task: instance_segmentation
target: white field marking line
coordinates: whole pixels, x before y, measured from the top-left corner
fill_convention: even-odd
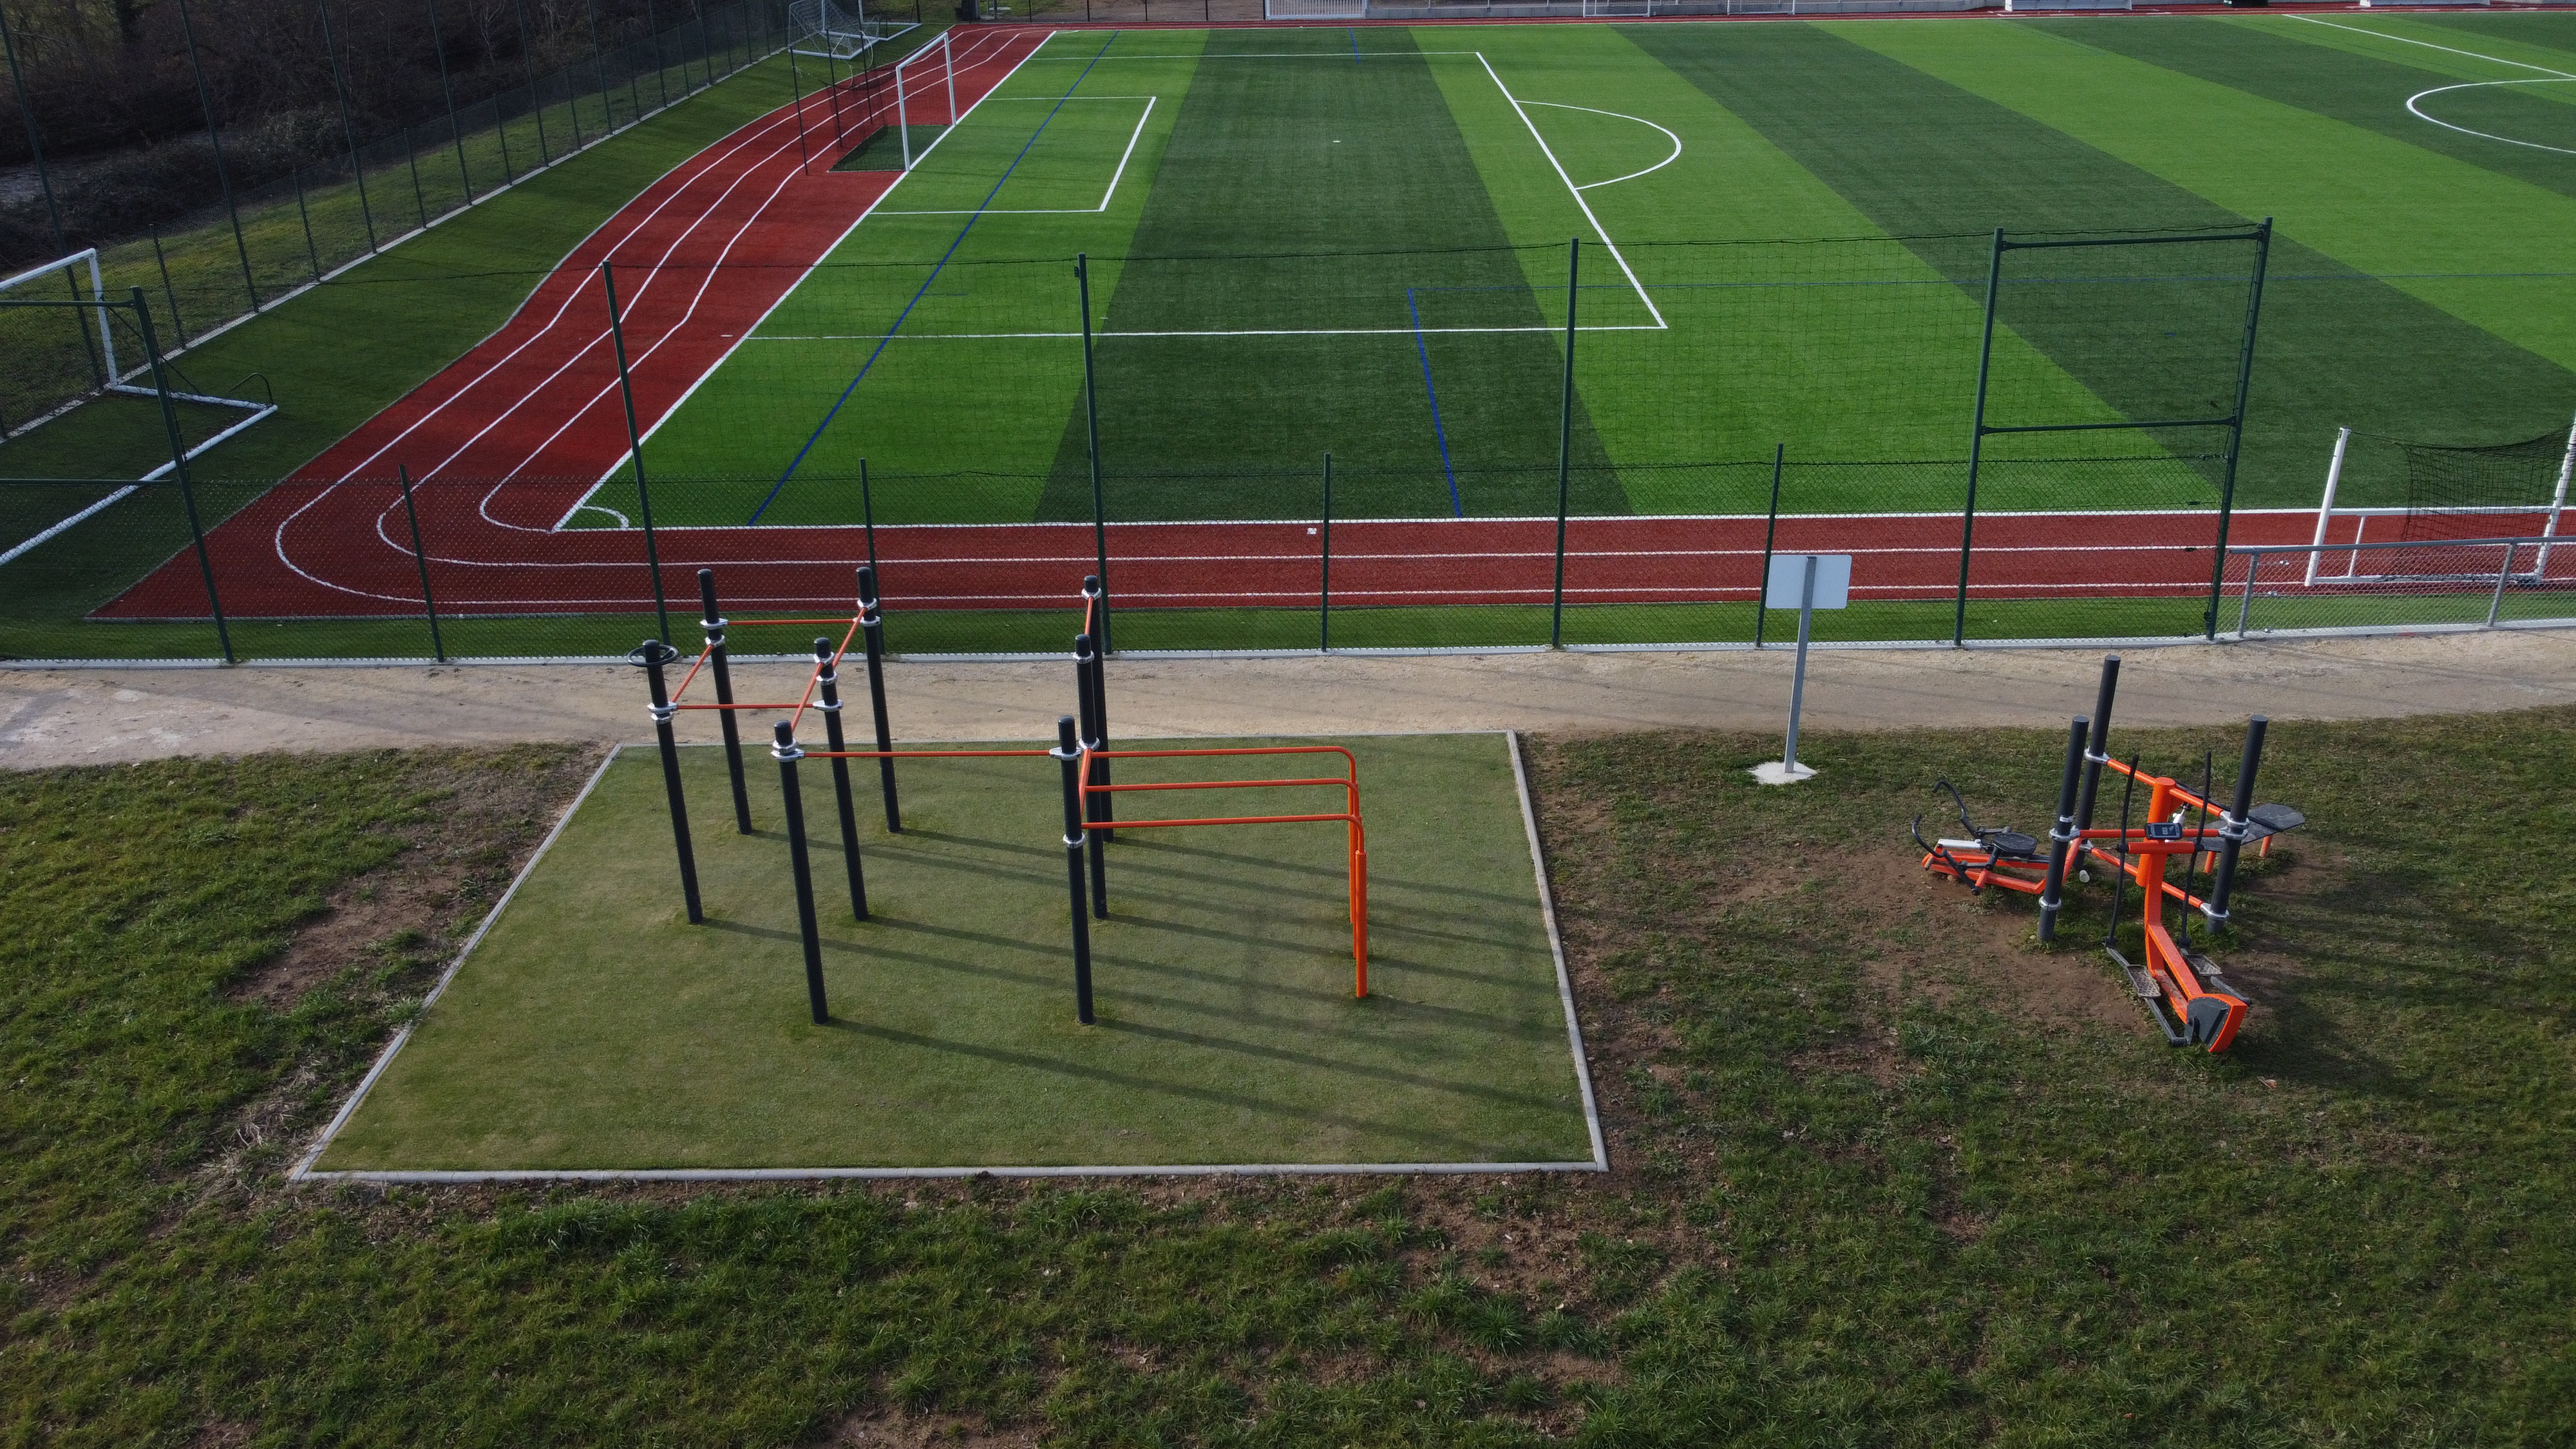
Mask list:
[[[51,525],[0,554],[0,566],[9,563],[83,522],[138,491],[140,484],[127,484],[112,491],[100,499]]]
[[[806,269],[721,356],[687,387],[671,407],[644,429],[643,438],[649,441],[667,421],[676,416],[702,385],[722,370],[744,343],[752,339],[780,306],[797,293],[820,267],[830,259],[911,173],[906,172],[901,174]],[[923,151],[923,162],[987,100],[992,99],[1022,67],[1035,58],[1060,30],[1050,30],[1003,76],[965,108]],[[563,531],[573,514],[589,504],[589,499],[610,482],[632,456],[632,448],[618,458],[567,512],[557,520],[551,531]],[[1008,42],[996,41],[995,50],[1006,51]],[[969,65],[987,63],[979,59]]]
[[[2562,78],[2550,77],[2466,83],[2428,89],[2408,98],[2405,108],[2421,120],[2463,134],[2504,143],[2566,155],[2576,155],[2576,149],[2551,145],[2475,130],[2439,119],[2422,111],[2417,103],[2430,96],[2454,91],[2499,86],[2527,86],[2576,82],[2576,76]]]
[[[463,1170],[309,1171],[294,1180],[330,1180],[393,1184],[457,1184],[523,1182],[740,1182],[945,1179],[976,1177],[1039,1179],[1146,1177],[1411,1175],[1479,1175],[1607,1170],[1592,1161],[1562,1162],[1416,1162],[1281,1164],[1276,1163],[1065,1166],[939,1166],[872,1168]]]
[[[1615,184],[1647,175],[1677,160],[1683,152],[1683,142],[1678,135],[1656,123],[1637,116],[1570,104],[1530,101],[1525,104],[1578,111],[1624,119],[1656,129],[1673,142],[1673,149],[1667,157],[1651,166],[1622,176],[1584,184],[1574,189],[1580,191]]]
[[[2290,18],[2389,41],[2414,45],[2521,69],[2537,71],[2549,76],[2565,79],[2576,79],[2576,74],[2422,40],[2302,15],[2295,15]]]
[[[1108,210],[1121,179],[1159,97],[1145,96],[1146,105],[1099,204],[1090,208],[1009,209],[988,208],[981,214],[992,215],[1102,214]],[[959,209],[922,211],[888,211],[885,215],[973,215],[974,211]],[[1112,100],[1133,100],[1141,97],[1093,97],[1076,99]]]
[[[1518,98],[1509,90],[1481,51],[1472,52],[1499,91],[1512,106],[1581,211],[1654,319],[1656,331],[1667,329],[1669,325],[1582,195],[1582,189],[1573,182]]]
[[[399,442],[511,361],[558,325],[575,301],[585,295],[586,289],[572,286],[551,316],[523,342],[495,361],[396,435],[392,440],[342,475],[340,482],[352,480]],[[768,130],[792,127],[794,117],[783,120],[772,119],[719,155],[705,158],[705,164],[682,179],[668,195],[618,238],[606,244],[608,252],[630,239],[645,225],[654,220],[716,166],[756,143]],[[616,220],[612,218],[583,239],[574,249],[586,244]],[[524,303],[512,313],[512,322],[525,313],[529,303]],[[509,326],[506,322],[493,336]],[[771,158],[763,157],[754,167]]]
[[[400,1029],[309,1150],[289,1174],[289,1181],[304,1180],[412,1034],[420,1018],[439,998],[553,845],[625,746],[619,745],[609,751],[530,857],[426,995],[413,1019]]]
[[[1574,1067],[1582,1099],[1595,1168],[1608,1172],[1609,1162],[1578,1019],[1542,847],[1516,731],[1504,731],[1514,777],[1516,794],[1530,851],[1543,922],[1547,934]]]

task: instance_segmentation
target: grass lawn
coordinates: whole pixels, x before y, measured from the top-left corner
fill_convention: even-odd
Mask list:
[[[1122,832],[1107,852],[1112,917],[1092,931],[1098,1026],[1075,1021],[1057,766],[1046,758],[901,761],[905,831],[887,834],[870,765],[855,761],[871,920],[853,922],[827,764],[803,767],[833,1021],[810,1023],[775,767],[756,754],[755,833],[732,831],[719,749],[686,751],[708,924],[693,928],[682,913],[659,762],[650,748],[622,751],[318,1165],[340,1171],[1589,1161],[1592,1149],[1505,736],[1355,738],[1371,858],[1371,995],[1355,1000],[1340,825]],[[1340,790],[1122,797],[1133,818],[1340,809]],[[1340,775],[1338,755],[1119,762],[1126,781]]]
[[[2576,1434],[2567,1302],[2576,1289],[2571,903],[2559,864],[2575,846],[2576,712],[2274,727],[2262,792],[2313,817],[2250,882],[2222,955],[2257,1007],[2231,1055],[2165,1049],[2095,950],[2108,893],[2079,889],[2056,952],[2036,950],[2026,898],[1972,898],[1919,872],[1902,830],[1947,775],[1984,816],[2032,827],[2054,792],[2058,742],[2037,731],[1810,736],[1811,785],[1763,791],[1742,774],[1776,739],[1682,734],[1538,739],[1529,758],[1614,1172],[1489,1179],[379,1189],[281,1180],[593,763],[562,749],[175,762],[0,777],[0,1236],[10,1317],[0,1345],[0,1432],[22,1444],[807,1443],[941,1436],[1060,1443],[1605,1445],[2563,1443]],[[2235,731],[2119,731],[2114,747],[2166,766],[2232,756]]]

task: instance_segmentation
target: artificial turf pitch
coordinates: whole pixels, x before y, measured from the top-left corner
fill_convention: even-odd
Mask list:
[[[657,759],[649,747],[619,751],[317,1161],[327,1172],[804,1169],[1393,1163],[1590,1165],[1597,1155],[1506,735],[1351,738],[1370,831],[1371,996],[1354,1000],[1339,825],[1309,824],[1124,832],[1108,850],[1112,918],[1092,926],[1098,1025],[1075,1022],[1057,765],[1039,758],[902,761],[903,834],[887,835],[870,768],[857,778],[872,920],[851,920],[828,767],[801,767],[824,939],[831,1023],[810,1023],[775,765],[753,752],[754,834],[732,831],[720,750],[684,750],[708,923],[692,928],[681,910]],[[1337,809],[1337,790],[1120,797],[1132,819],[1272,808]],[[1240,758],[1120,762],[1121,779],[1258,778]]]

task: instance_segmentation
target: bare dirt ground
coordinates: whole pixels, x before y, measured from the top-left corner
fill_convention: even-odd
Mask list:
[[[641,677],[624,665],[324,668],[0,670],[0,767],[23,769],[180,755],[548,741],[599,743],[650,737]],[[1792,658],[1777,652],[1582,653],[1113,661],[1110,666],[1113,732],[1123,738],[1457,730],[1765,729],[1784,722]],[[2501,630],[2473,633],[2130,649],[2118,717],[2137,727],[2219,722],[2261,711],[2277,718],[2351,718],[2502,710],[2576,701],[2576,631]],[[2057,724],[2090,708],[2102,649],[1827,649],[1811,654],[1805,723],[1817,731]],[[906,740],[1037,739],[1073,706],[1070,664],[895,662],[887,667],[894,733]],[[743,698],[794,693],[803,671],[784,665],[744,665]],[[713,738],[711,714],[684,715],[683,738]]]

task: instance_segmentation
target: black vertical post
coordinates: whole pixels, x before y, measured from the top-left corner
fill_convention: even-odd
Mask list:
[[[2234,876],[2243,844],[2248,834],[2257,773],[2268,724],[2267,716],[2251,716],[2231,807],[2222,820],[2220,856],[2212,892],[2202,912],[2214,931],[2227,925]]]
[[[1091,980],[1088,922],[1085,906],[1085,828],[1082,814],[1080,777],[1081,753],[1076,741],[1076,721],[1070,716],[1058,718],[1058,747],[1052,752],[1061,764],[1065,847],[1069,881],[1070,909],[1078,1020],[1087,1026],[1094,1023]]]
[[[2261,301],[2267,268],[2272,223],[2268,216],[2256,230],[2256,262],[2250,287],[2233,413],[2229,421],[2229,440],[2215,542],[2210,600],[2205,616],[2204,639],[2214,640],[2226,563],[2226,554],[2254,356]]]
[[[718,713],[733,795],[738,833],[749,835],[752,830],[739,735],[730,676],[725,618],[719,613],[712,568],[700,568],[697,573],[701,601],[704,638],[719,709]]]
[[[704,923],[674,730],[676,707],[669,702],[664,667],[680,656],[675,648],[657,639],[647,639],[627,657],[647,672],[651,705],[688,917],[691,924]]]
[[[900,833],[902,828],[894,759],[890,758],[891,744],[890,725],[883,674],[883,629],[881,603],[872,566],[858,569],[858,589],[873,721],[880,768],[881,793],[890,833]]]
[[[1090,745],[1093,750],[1107,750],[1110,744],[1106,689],[1105,655],[1094,650],[1089,677],[1092,702]],[[1088,576],[1083,581],[1082,592],[1092,605],[1095,616],[1105,616],[1108,606],[1104,584],[1097,576]],[[1111,796],[1102,793],[1094,798],[1087,818],[1105,827],[1115,818]],[[1093,761],[1089,782],[1104,787],[1111,782],[1111,761],[1102,759]],[[1114,829],[1103,828],[1099,833],[1103,842],[1114,841]]]
[[[1763,646],[1767,621],[1767,580],[1776,541],[1776,530],[1785,454],[1785,441],[1776,444],[1767,517],[1763,560],[1756,586],[1756,600],[1757,616],[1754,643],[1757,650]]]
[[[370,202],[366,189],[360,152],[348,106],[346,88],[334,33],[329,16],[329,0],[317,0],[316,6],[322,29],[322,37],[330,64],[334,94],[360,202],[370,253],[377,249]],[[524,51],[524,21],[522,21]]]
[[[1099,762],[1089,759],[1089,751],[1101,747],[1096,733],[1099,727],[1093,668],[1097,656],[1090,634],[1077,634],[1074,643],[1079,721],[1085,754],[1084,785],[1094,784]],[[1082,816],[1088,837],[1094,915],[1106,920],[1108,912],[1105,878],[1105,831],[1088,828],[1100,819],[1097,797],[1087,788],[1082,791]]]
[[[1575,394],[1575,353],[1580,237],[1570,238],[1564,366],[1561,400],[1560,440],[1551,635],[1551,648],[1561,648],[1565,565],[1570,488],[1571,417]]]
[[[2038,939],[2043,945],[2053,942],[2057,915],[2062,907],[2062,889],[2070,853],[2077,838],[2075,826],[2076,799],[2083,768],[2089,722],[2083,715],[2072,719],[2063,770],[2055,824],[2051,834],[2051,852],[2039,906]]]
[[[853,916],[859,920],[869,919],[860,846],[848,760],[841,755],[847,748],[841,714],[843,706],[838,694],[836,645],[829,638],[817,638],[814,645],[818,669],[819,709],[825,718],[842,840],[844,847]]]
[[[670,637],[667,600],[658,558],[658,544],[651,509],[636,412],[622,334],[622,321],[614,284],[612,263],[603,257],[601,269],[630,445],[630,455],[636,484],[648,571],[662,638]]]
[[[2108,762],[2107,742],[2121,661],[2119,655],[2105,656],[2093,712],[2075,825],[2079,832],[2091,828],[2102,767]]]
[[[1319,609],[1319,653],[1329,653],[1331,533],[1332,513],[1332,454],[1328,451],[1324,454],[1322,488]]]
[[[398,478],[418,570],[435,659],[442,665],[445,661],[442,637],[432,591],[427,556],[418,520],[411,481],[408,477],[407,466],[398,464]]]
[[[782,719],[775,724],[772,754],[779,764],[785,829],[788,837],[812,1021],[819,1026],[829,1021],[823,976],[817,915],[797,770],[803,752],[795,744],[791,723]]]
[[[1076,273],[1081,320],[1087,453],[1093,504],[1097,576],[1105,584],[1109,572],[1105,538],[1105,496],[1101,458],[1098,401],[1092,318],[1086,254],[1077,253]],[[1096,619],[1098,649],[1105,655],[1113,647],[1108,605],[1104,597]]]
[[[236,244],[242,272],[253,311],[262,306],[221,147],[219,130],[193,32],[193,21],[186,0],[178,0],[178,8],[197,90],[219,181]]]
[[[462,141],[462,125],[456,109],[448,63],[438,17],[436,0],[424,0],[432,31],[434,49],[437,54],[444,98],[450,124],[453,147],[460,169],[460,177],[469,206],[476,198]]]
[[[1954,647],[1963,647],[1972,549],[1973,526],[1983,443],[1987,431],[1985,420],[1998,298],[2001,258],[2005,250],[2004,229],[1999,227],[1994,230],[1985,305],[1979,370],[1975,397],[1970,458],[1963,510],[1959,576],[1954,624]]]
[[[231,665],[235,660],[195,499],[183,437],[173,408],[154,328],[142,288],[132,287],[130,295],[172,456],[174,476],[181,493],[224,662]]]

